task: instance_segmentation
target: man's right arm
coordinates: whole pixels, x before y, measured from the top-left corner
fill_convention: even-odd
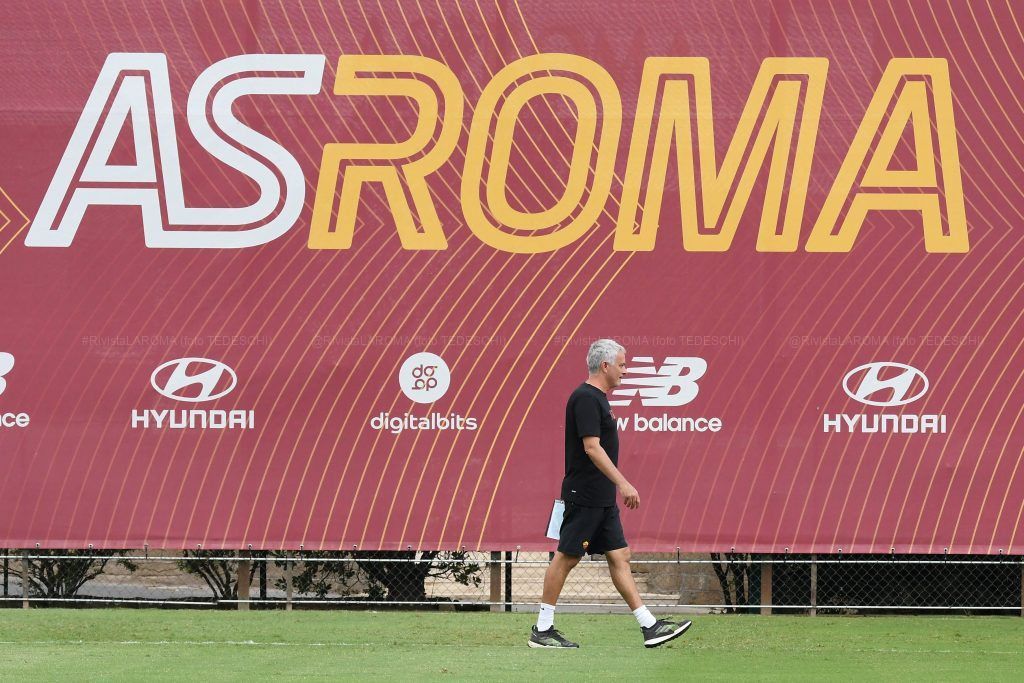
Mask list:
[[[614,483],[623,496],[626,507],[630,509],[635,509],[639,507],[639,496],[637,490],[626,479],[607,454],[601,445],[599,437],[595,436],[584,436],[583,441],[584,450],[597,468],[610,480]]]

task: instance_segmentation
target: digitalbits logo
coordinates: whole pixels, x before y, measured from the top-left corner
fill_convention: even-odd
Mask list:
[[[408,358],[401,367],[399,373],[399,383],[404,394],[413,401],[424,404],[433,403],[444,396],[450,385],[450,371],[444,360],[435,354],[426,352],[419,352]]]
[[[421,352],[410,356],[402,365],[399,371],[399,384],[405,396],[420,404],[432,404],[444,396],[450,385],[450,371],[444,360],[433,353]],[[432,432],[446,432],[475,431],[479,426],[476,418],[445,410],[439,412],[429,409],[424,413],[417,411],[393,414],[389,411],[378,412],[369,421],[370,429],[398,436],[407,431]]]

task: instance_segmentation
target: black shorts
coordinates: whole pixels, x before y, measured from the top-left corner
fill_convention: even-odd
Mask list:
[[[606,507],[589,507],[579,505],[566,501],[563,519],[560,531],[558,550],[564,554],[578,557],[584,554],[599,554],[627,547],[626,543],[617,505]]]

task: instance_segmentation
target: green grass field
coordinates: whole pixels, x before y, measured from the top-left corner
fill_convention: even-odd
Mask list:
[[[693,629],[670,645],[650,650],[643,649],[635,622],[630,615],[557,615],[558,628],[582,644],[578,651],[533,650],[525,645],[534,616],[525,614],[320,611],[274,612],[224,612],[111,609],[0,610],[0,680],[252,680],[276,677],[312,679],[489,680],[716,680],[1020,680],[1024,669],[1024,620],[1020,617],[879,617],[695,616]]]

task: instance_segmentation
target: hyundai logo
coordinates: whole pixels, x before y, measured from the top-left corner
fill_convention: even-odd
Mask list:
[[[230,393],[237,384],[237,376],[231,368],[221,362],[203,358],[190,357],[169,361],[161,365],[152,373],[151,384],[155,390],[165,397],[181,401],[197,403],[214,400]]]
[[[873,362],[855,368],[847,373],[843,380],[843,389],[851,398],[868,405],[886,407],[898,406],[908,404],[922,397],[929,389],[929,382],[923,372],[911,366],[894,362]],[[917,392],[913,393],[916,378],[920,379]],[[881,379],[882,374],[890,375],[885,379]],[[885,396],[889,400],[880,400]]]

